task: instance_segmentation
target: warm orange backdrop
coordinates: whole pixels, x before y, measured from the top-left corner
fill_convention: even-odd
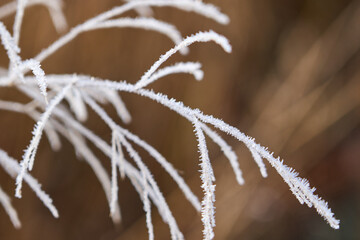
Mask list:
[[[337,231],[331,229],[313,210],[300,205],[274,170],[269,169],[269,177],[263,180],[247,150],[232,138],[225,137],[237,151],[246,182],[246,186],[238,186],[230,167],[214,144],[209,145],[217,179],[216,198],[217,218],[216,239],[359,239],[360,177],[360,83],[359,74],[360,24],[360,5],[358,1],[342,0],[312,1],[295,0],[291,1],[277,0],[210,0],[231,17],[231,24],[223,26],[193,14],[168,8],[155,10],[155,16],[178,26],[184,36],[203,30],[212,29],[228,37],[233,47],[233,53],[228,55],[212,43],[193,45],[188,56],[176,55],[171,61],[201,61],[205,74],[203,82],[197,82],[187,75],[172,76],[155,83],[152,88],[182,101],[187,105],[200,108],[206,113],[219,117],[250,135],[285,159],[286,163],[295,168],[317,188],[317,192],[327,200],[341,222],[341,229]],[[23,225],[22,230],[15,230],[2,208],[0,208],[0,239],[147,239],[147,233],[141,201],[127,180],[120,182],[119,195],[123,220],[121,226],[114,226],[110,219],[106,198],[93,172],[83,161],[76,159],[72,146],[64,140],[62,150],[52,153],[45,138],[41,143],[33,173],[53,199],[60,213],[60,219],[55,219],[29,189],[25,188],[22,200],[12,199]],[[159,56],[173,46],[169,40],[156,33],[131,29],[92,31],[80,36],[42,64],[46,73],[80,73],[115,80],[137,81]],[[197,148],[191,124],[180,117],[155,103],[137,96],[122,94],[134,121],[127,127],[153,145],[179,170],[194,190],[201,197]],[[149,166],[164,193],[186,239],[201,239],[201,218],[180,193],[173,182],[153,160],[143,153],[144,159]],[[60,36],[53,27],[45,8],[33,7],[26,11],[20,43],[23,58],[32,57]],[[19,160],[31,137],[32,121],[22,115],[0,112],[0,147]],[[66,0],[64,10],[71,27],[122,2],[114,0]],[[106,140],[110,141],[110,130],[92,113],[87,125]],[[161,222],[157,213],[153,210],[156,239],[169,239],[168,227]],[[1,186],[9,193],[14,192],[14,182],[0,169]],[[12,89],[0,89],[1,99],[25,99]],[[0,65],[7,66],[6,52],[0,49]],[[13,20],[13,15],[3,20],[10,30]],[[109,168],[109,160],[102,157],[103,164]],[[133,11],[128,16],[136,16]],[[8,2],[0,0],[0,4]]]

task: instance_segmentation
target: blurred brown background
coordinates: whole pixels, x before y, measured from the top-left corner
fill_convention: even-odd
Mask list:
[[[232,138],[223,136],[237,151],[246,182],[245,186],[238,186],[229,164],[214,144],[209,143],[216,178],[216,239],[360,239],[360,70],[360,2],[347,0],[256,0],[211,1],[206,1],[218,5],[222,11],[230,16],[231,24],[224,26],[194,14],[168,8],[154,9],[155,17],[176,24],[184,36],[200,31],[212,29],[228,37],[233,47],[233,53],[229,55],[213,44],[194,44],[188,56],[177,55],[169,61],[201,61],[205,74],[204,81],[197,82],[187,75],[171,76],[152,85],[155,91],[163,92],[193,107],[198,107],[206,113],[219,117],[251,136],[283,158],[287,164],[296,169],[318,189],[316,193],[325,198],[341,222],[340,230],[332,230],[315,211],[299,204],[277,173],[268,166],[269,178],[263,179],[246,148]],[[99,183],[88,165],[76,158],[72,146],[64,140],[60,152],[52,152],[45,137],[40,146],[33,174],[52,197],[60,213],[60,219],[54,219],[28,187],[24,189],[23,200],[12,198],[23,225],[21,230],[14,229],[4,210],[0,207],[0,239],[148,239],[142,203],[127,179],[118,188],[123,221],[120,226],[114,226],[110,218],[106,199]],[[156,33],[131,29],[96,30],[82,35],[42,63],[46,73],[79,73],[116,80],[137,81],[159,56],[174,45],[171,41]],[[195,192],[201,197],[197,148],[191,124],[158,104],[134,95],[122,94],[134,121],[127,127],[155,147],[179,170]],[[185,199],[173,182],[148,155],[142,154],[159,184],[186,239],[201,239],[202,226],[199,215]],[[20,43],[23,58],[32,57],[60,36],[53,28],[46,8],[33,6],[26,11]],[[0,147],[19,160],[30,140],[33,123],[26,116],[1,111],[0,126]],[[122,2],[114,0],[66,0],[64,9],[70,28]],[[110,142],[110,130],[92,113],[86,125]],[[153,213],[156,239],[170,239],[169,231],[154,209]],[[14,183],[1,168],[0,173],[1,186],[13,197]],[[0,89],[1,99],[21,99],[18,93],[9,89]],[[0,49],[0,65],[6,67],[8,63],[5,52]],[[13,22],[12,16],[3,20],[10,30]],[[109,169],[109,160],[99,154],[104,165]],[[1,5],[9,1],[0,0]],[[128,16],[136,16],[132,11]]]

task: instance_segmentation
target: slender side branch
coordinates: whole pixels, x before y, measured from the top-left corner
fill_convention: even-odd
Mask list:
[[[202,211],[201,209],[202,220],[204,227],[203,234],[205,240],[210,240],[214,238],[214,234],[213,229],[215,226],[215,208],[214,204],[215,200],[215,186],[213,183],[215,180],[215,178],[208,154],[208,151],[206,143],[204,134],[202,130],[199,122],[197,118],[193,116],[193,123],[195,130],[195,134],[197,138],[198,142],[198,146],[200,154],[201,177],[202,183],[201,187],[202,187],[204,192],[204,196],[202,202]]]
[[[14,227],[18,229],[21,228],[21,223],[18,217],[17,211],[15,209],[11,203],[11,200],[7,194],[3,191],[1,187],[0,188],[0,202],[3,206],[10,219],[14,226]]]
[[[54,109],[66,95],[67,91],[69,91],[73,84],[72,82],[64,87],[51,101],[47,107],[45,112],[42,115],[39,121],[35,125],[33,133],[33,137],[28,148],[26,150],[23,156],[23,159],[21,163],[22,169],[16,180],[16,197],[21,198],[21,194],[22,182],[27,169],[32,170],[38,145],[40,141],[42,134],[44,128],[47,121],[51,114]]]

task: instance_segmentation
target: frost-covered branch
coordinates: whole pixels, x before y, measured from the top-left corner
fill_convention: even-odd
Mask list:
[[[215,178],[208,154],[208,151],[206,143],[204,134],[202,129],[197,118],[193,116],[193,124],[195,129],[195,133],[198,141],[198,145],[200,156],[201,176],[202,184],[201,186],[203,190],[204,194],[201,213],[202,217],[202,221],[204,225],[203,236],[204,234],[204,239],[209,240],[214,238],[214,234],[213,229],[215,226],[215,208],[214,204],[215,200],[215,186],[213,183],[215,180]]]
[[[174,65],[162,68],[157,71],[153,74],[152,74],[150,78],[144,79],[143,81],[139,81],[136,85],[137,88],[141,88],[145,87],[159,79],[168,75],[181,73],[185,73],[192,74],[195,78],[195,79],[199,81],[202,80],[204,74],[202,70],[201,69],[201,64],[196,62],[179,62]]]
[[[297,173],[252,138],[220,119],[184,105],[182,102],[145,88],[159,79],[174,74],[185,73],[193,75],[196,80],[201,80],[204,74],[198,62],[180,62],[170,66],[160,68],[170,57],[178,52],[186,53],[190,45],[199,42],[214,42],[222,47],[225,52],[231,52],[231,46],[225,37],[212,31],[200,32],[183,39],[176,27],[166,22],[148,16],[135,18],[119,17],[130,10],[151,12],[151,7],[171,7],[196,13],[224,24],[229,21],[228,17],[219,11],[215,6],[195,0],[130,0],[123,4],[98,15],[76,26],[33,58],[21,60],[19,42],[21,29],[25,8],[35,4],[47,5],[56,28],[62,30],[67,24],[61,11],[61,0],[18,0],[0,7],[0,18],[11,14],[16,11],[12,36],[1,21],[0,23],[0,38],[10,61],[10,69],[0,68],[0,86],[14,87],[30,99],[28,103],[23,103],[0,100],[0,109],[25,114],[36,121],[32,138],[20,164],[0,149],[0,164],[8,174],[17,179],[15,196],[20,198],[23,181],[29,184],[54,217],[58,217],[58,212],[52,203],[52,199],[42,190],[39,183],[27,173],[33,169],[36,153],[44,131],[54,151],[61,147],[61,135],[72,144],[78,157],[83,158],[92,169],[104,190],[108,203],[110,215],[115,223],[120,222],[121,218],[118,200],[118,180],[127,177],[133,185],[143,202],[149,239],[155,238],[152,220],[151,204],[153,203],[165,223],[169,224],[171,239],[183,239],[183,235],[157,183],[135,147],[140,147],[159,163],[181,189],[185,197],[201,215],[204,226],[203,233],[204,239],[209,240],[214,238],[215,216],[215,178],[209,156],[205,137],[217,144],[228,159],[233,169],[237,182],[242,185],[244,181],[237,157],[229,144],[218,133],[226,133],[244,144],[249,150],[263,177],[267,176],[265,160],[279,173],[299,202],[315,208],[334,229],[339,228],[339,223],[325,201],[316,195],[307,180],[300,178]],[[46,75],[39,64],[82,33],[99,29],[125,27],[137,28],[159,32],[172,40],[176,45],[160,57],[142,76],[138,82],[131,84],[125,81],[113,81],[81,75]],[[183,117],[193,125],[198,144],[200,159],[202,187],[204,194],[201,203],[171,163],[148,143],[113,120],[103,107],[110,103],[124,123],[130,123],[131,116],[119,94],[124,92],[135,94],[159,103]],[[89,115],[88,108],[92,109],[108,127],[113,137],[106,142],[85,126]],[[20,227],[17,215],[6,194],[0,187],[0,200],[15,227]],[[111,170],[109,174],[89,145],[94,145],[108,158]],[[30,69],[34,76],[26,76]],[[125,158],[129,157],[133,160],[134,165]]]
[[[138,89],[133,85],[122,82],[116,82],[100,80],[87,80],[83,79],[78,81],[78,86],[83,87],[89,86],[96,87],[106,87],[112,89],[116,89],[119,91],[131,92],[151,99],[167,107],[192,122],[193,122],[193,115],[200,121],[212,125],[222,131],[234,137],[241,142],[243,142],[248,148],[257,152],[260,156],[268,161],[278,172],[283,178],[285,182],[289,185],[291,189],[295,189],[297,190],[292,192],[299,198],[309,202],[309,206],[314,206],[319,213],[321,215],[327,220],[331,227],[336,229],[339,228],[339,220],[335,219],[332,212],[328,207],[326,202],[319,198],[305,181],[298,177],[291,168],[282,163],[279,158],[275,158],[268,150],[255,142],[253,138],[247,136],[236,128],[227,124],[221,120],[208,115],[203,114],[199,109],[192,109],[183,105],[183,103],[169,98],[165,95],[144,89]]]
[[[0,188],[0,202],[8,215],[15,228],[19,228],[21,227],[21,223],[18,217],[18,216],[17,212],[11,203],[11,200],[9,196],[3,191],[1,187]]]
[[[31,188],[36,194],[38,197],[50,211],[55,218],[58,218],[59,216],[58,212],[55,206],[53,205],[52,200],[41,188],[41,186],[36,179],[35,179],[30,175],[26,172],[23,177],[25,181]],[[16,160],[12,158],[4,151],[0,149],[0,164],[5,171],[11,176],[14,178],[18,175],[20,174],[21,170],[22,170],[20,165]]]
[[[209,4],[202,3],[201,1],[183,0],[139,0],[135,1],[132,1],[121,6],[114,8],[84,22],[75,27],[68,33],[56,41],[36,56],[35,59],[41,62],[59,49],[78,36],[80,33],[85,32],[94,28],[94,29],[99,25],[103,24],[108,20],[114,17],[122,14],[137,7],[142,6],[167,7],[166,6],[179,8],[179,9],[187,11],[192,11],[196,13],[215,20],[219,22],[224,24],[228,22],[228,17],[217,10],[213,5]],[[149,23],[149,26],[155,26]],[[106,25],[102,27],[106,27]]]
[[[151,67],[141,78],[137,83],[136,88],[141,88],[141,86],[145,86],[149,83],[149,79],[160,66],[173,55],[177,52],[184,48],[185,48],[196,42],[206,42],[213,41],[222,47],[226,52],[230,53],[232,49],[231,46],[228,41],[225,37],[212,31],[207,31],[209,32],[200,32],[186,38],[179,44],[177,45],[173,48],[168,51],[157,60]]]

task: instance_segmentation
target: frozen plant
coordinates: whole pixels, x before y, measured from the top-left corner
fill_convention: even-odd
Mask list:
[[[0,109],[27,115],[36,121],[30,143],[26,149],[20,163],[11,157],[4,151],[0,149],[0,164],[11,177],[16,178],[15,197],[22,198],[22,186],[24,181],[32,188],[54,217],[60,216],[51,199],[41,188],[39,183],[29,173],[34,166],[36,152],[44,132],[54,151],[61,147],[60,135],[67,139],[74,147],[78,155],[87,161],[100,181],[109,203],[110,215],[114,222],[119,222],[121,218],[118,200],[118,171],[121,178],[129,178],[144,204],[149,239],[155,239],[151,214],[151,204],[155,205],[165,223],[169,224],[171,239],[183,239],[183,235],[154,178],[134,147],[135,144],[149,153],[163,168],[172,177],[196,211],[200,211],[203,224],[203,239],[214,239],[215,215],[215,177],[208,153],[206,137],[218,145],[230,162],[237,180],[241,186],[244,182],[236,155],[232,149],[217,132],[223,132],[234,137],[248,148],[258,166],[263,177],[267,176],[264,160],[270,163],[282,177],[300,203],[316,209],[333,228],[338,229],[339,223],[324,200],[314,194],[315,188],[311,188],[307,180],[300,178],[297,172],[284,164],[282,160],[236,128],[215,117],[205,114],[198,109],[193,109],[174,99],[148,89],[149,85],[165,76],[178,73],[187,73],[193,75],[197,81],[203,78],[200,62],[180,62],[170,66],[160,68],[170,57],[178,52],[185,54],[191,44],[198,42],[214,42],[227,52],[231,52],[231,46],[225,37],[212,31],[200,32],[183,39],[176,27],[170,24],[151,17],[151,7],[171,7],[193,12],[216,21],[221,24],[228,24],[229,18],[214,6],[195,0],[132,0],[111,9],[78,25],[31,59],[23,60],[20,56],[19,41],[24,10],[33,4],[43,4],[48,8],[57,31],[65,31],[67,24],[61,9],[62,4],[61,0],[17,0],[0,7],[0,18],[15,13],[15,18],[12,35],[0,21],[0,33],[2,44],[7,52],[10,63],[8,68],[1,68],[0,83],[2,87],[14,87],[32,100],[26,104],[13,101],[0,101]],[[168,37],[175,43],[175,47],[163,54],[135,84],[101,79],[83,75],[45,75],[40,63],[82,33],[104,28],[126,28],[139,28],[158,32]],[[103,108],[103,104],[111,104],[125,124],[131,121],[131,117],[119,94],[121,91],[139,95],[159,103],[187,119],[193,125],[199,148],[202,186],[204,194],[201,202],[170,163],[154,148],[111,118]],[[107,125],[112,133],[112,138],[106,141],[93,133],[80,122],[87,120],[87,108],[92,109]],[[15,227],[21,227],[16,211],[12,206],[9,196],[0,187],[0,200]],[[111,174],[108,173],[94,154],[87,142],[91,143],[110,159]],[[141,16],[136,18],[120,17],[131,10],[136,10]],[[133,163],[127,160],[125,156],[132,158]]]

